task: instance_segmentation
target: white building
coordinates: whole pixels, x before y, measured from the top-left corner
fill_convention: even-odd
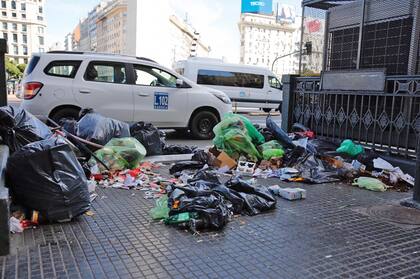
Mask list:
[[[80,21],[79,28],[74,29],[80,33],[79,40],[75,39],[78,50],[85,51],[95,51],[109,53],[115,53],[146,57],[153,59],[160,63],[170,67],[177,61],[186,59],[191,56],[208,56],[210,51],[210,47],[202,42],[199,32],[189,24],[175,16],[171,8],[168,0],[141,1],[135,0],[113,0],[111,1],[103,1],[90,12],[87,18]],[[78,38],[77,34],[72,37]]]
[[[290,54],[298,49],[298,43],[300,39],[299,25],[298,20],[282,20],[274,15],[269,15],[249,13],[241,14],[239,25],[241,46],[240,49],[240,62],[244,64],[262,66],[272,69],[272,65],[276,58]],[[273,72],[280,77],[284,74],[292,74],[298,72],[299,62],[298,55],[290,55],[277,60],[274,66]]]
[[[27,63],[29,58],[33,52],[42,52],[46,51],[45,41],[46,25],[44,14],[44,5],[46,0],[18,0],[14,1],[6,0],[8,1],[2,0],[0,3],[0,10],[1,14],[0,21],[0,25],[2,37],[8,41],[8,52],[7,56],[12,59],[17,63]]]
[[[59,41],[55,41],[57,42],[52,43],[50,47],[49,46],[48,51],[56,51],[65,50],[64,45],[62,42]]]
[[[68,33],[65,37],[64,42],[64,50],[68,51],[72,51],[73,49],[73,35],[72,33]]]

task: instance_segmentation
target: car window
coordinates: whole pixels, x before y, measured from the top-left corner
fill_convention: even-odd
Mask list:
[[[202,69],[198,71],[197,80],[197,84],[208,85],[227,86],[232,87],[236,87],[255,88],[260,89],[264,87],[264,76],[262,75],[246,73],[235,72],[214,70],[206,70]]]
[[[126,72],[126,68],[124,64],[120,63],[106,62],[91,62],[88,67],[85,74],[85,79],[88,81],[104,82],[111,83],[126,84],[127,82]]]
[[[177,86],[176,82],[178,78],[167,72],[157,68],[141,65],[134,65],[135,75],[135,84],[138,85],[148,86],[163,87],[169,87],[176,88]]]
[[[31,58],[29,63],[25,70],[24,76],[26,76],[32,73],[33,69],[34,70],[40,59],[40,56],[32,56],[32,58]]]
[[[268,78],[270,87],[278,89],[282,89],[281,82],[275,77],[269,76]]]
[[[62,77],[67,78],[74,78],[81,63],[81,61],[54,61],[50,63],[49,63],[45,69],[44,70],[45,74],[52,76]]]

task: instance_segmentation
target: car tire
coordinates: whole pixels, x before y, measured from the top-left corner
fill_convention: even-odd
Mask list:
[[[52,120],[59,124],[61,120],[67,119],[72,120],[70,119],[77,120],[79,119],[79,114],[80,110],[75,108],[63,108],[54,113],[51,117]]]
[[[218,123],[218,119],[216,115],[212,112],[208,111],[200,111],[194,115],[191,121],[191,125],[190,130],[193,137],[197,139],[204,140],[212,139],[214,136],[213,130],[214,126]]]
[[[266,113],[270,113],[272,109],[268,108],[263,108],[262,110]]]

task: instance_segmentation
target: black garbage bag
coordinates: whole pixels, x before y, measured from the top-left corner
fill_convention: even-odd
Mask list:
[[[78,216],[90,209],[90,199],[87,186],[87,180],[82,167],[77,160],[75,155],[68,144],[61,138],[51,137],[51,138],[26,145],[16,152],[8,159],[6,171],[7,183],[11,190],[13,201],[31,210],[36,210],[49,221],[57,221],[70,219]]]
[[[205,163],[207,164],[209,160],[209,156],[208,153],[201,149],[197,150],[195,150],[193,155],[192,157],[192,161],[196,161],[200,162]]]
[[[267,127],[271,132],[277,141],[278,140],[284,147],[292,149],[296,147],[292,141],[289,137],[287,133],[282,130],[274,121],[271,117],[272,116],[268,116],[266,120],[266,125]]]
[[[309,140],[308,144],[312,145],[313,147],[316,151],[316,153],[323,155],[326,154],[337,153],[336,150],[339,146],[333,142],[325,140],[319,139],[315,139],[313,140]]]
[[[46,125],[24,109],[17,108],[17,109],[10,106],[0,107],[0,131],[1,143],[7,145],[11,153],[15,152],[27,144],[45,139],[51,136],[52,134],[51,130]]]
[[[115,138],[119,138],[130,137],[130,128],[128,124],[114,119],[105,117],[97,113],[86,113],[78,122],[76,132],[76,136],[92,142],[96,143],[100,145],[104,145],[108,143],[111,139]]]
[[[162,150],[164,145],[162,143],[159,131],[157,128],[150,123],[139,122],[134,124],[130,128],[130,132],[132,137],[136,138],[137,140],[143,144],[146,149],[148,156],[159,155],[163,154]]]
[[[183,161],[176,163],[170,167],[169,171],[171,175],[184,170],[191,169],[195,169],[195,170],[203,168],[205,164],[201,162],[193,161]]]
[[[59,121],[61,122],[59,123],[58,123],[64,130],[73,135],[76,135],[77,131],[78,122],[76,120],[72,119],[63,119]]]
[[[165,145],[163,148],[163,154],[166,155],[186,154],[193,154],[197,147],[194,146],[192,147],[185,145]]]
[[[245,214],[251,215],[256,215],[262,212],[270,210],[275,209],[277,200],[268,189],[268,188],[260,186],[253,186],[238,178],[233,178],[225,184],[230,189],[235,191],[243,198],[244,202],[243,210]]]
[[[215,192],[212,192],[208,186],[202,185],[197,187],[189,185],[185,187],[177,187],[169,194],[168,203],[171,209],[169,212],[169,217],[183,212],[195,213],[198,217],[190,221],[190,226],[194,231],[198,229],[210,229],[221,230],[229,221],[230,212],[222,196]],[[173,209],[173,202],[178,201],[178,207]]]
[[[193,183],[201,180],[204,181],[217,184],[221,184],[221,183],[217,174],[217,173],[207,169],[203,169],[205,170],[199,170],[199,171],[195,173],[193,177],[186,182],[191,183]]]

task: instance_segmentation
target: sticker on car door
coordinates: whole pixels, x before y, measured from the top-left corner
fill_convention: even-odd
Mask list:
[[[155,92],[154,97],[154,109],[163,110],[168,110],[169,97],[168,94],[169,93]]]

